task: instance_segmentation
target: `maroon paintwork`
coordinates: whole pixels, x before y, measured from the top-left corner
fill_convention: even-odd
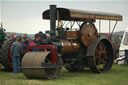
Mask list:
[[[38,50],[45,49],[50,49],[51,50],[52,58],[52,64],[56,64],[57,62],[56,63],[57,59],[57,47],[54,45],[40,45],[36,46],[29,46],[26,48],[26,52],[30,51],[28,50],[36,49],[40,49]]]
[[[8,61],[11,68],[12,68],[13,64],[12,66],[12,61],[11,50],[10,52],[11,48],[11,47],[13,43],[15,40],[13,40],[10,44],[8,48]]]

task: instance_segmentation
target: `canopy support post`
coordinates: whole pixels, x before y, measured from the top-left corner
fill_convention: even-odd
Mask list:
[[[111,26],[111,20],[109,20],[109,34],[110,36]]]
[[[101,20],[99,18],[99,34],[101,30]]]
[[[111,37],[114,31],[118,21],[116,21],[116,22],[111,33],[110,37]]]

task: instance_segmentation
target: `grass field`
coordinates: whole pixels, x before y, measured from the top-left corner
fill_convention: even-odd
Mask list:
[[[128,85],[128,65],[113,65],[112,69],[108,72],[101,74],[95,74],[90,71],[91,70],[86,70],[83,72],[69,72],[65,69],[63,68],[62,72],[61,73],[60,78],[59,78],[55,80],[39,80],[35,79],[31,80],[32,79],[28,79],[21,73],[16,74],[5,72],[4,73],[2,69],[0,69],[0,85]]]

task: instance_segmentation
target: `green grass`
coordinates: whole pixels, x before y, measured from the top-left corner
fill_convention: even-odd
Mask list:
[[[91,70],[86,70],[83,72],[69,72],[63,68],[63,69],[59,78],[55,80],[44,80],[32,79],[32,80],[27,78],[21,73],[15,74],[11,73],[3,72],[1,68],[0,73],[0,85],[128,85],[128,65],[113,65],[112,69],[108,72],[100,74],[95,74],[90,71]]]

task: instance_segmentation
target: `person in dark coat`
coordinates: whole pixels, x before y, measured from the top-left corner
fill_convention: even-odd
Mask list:
[[[48,43],[46,34],[44,34],[44,33],[40,31],[39,33],[35,34],[35,42],[37,45],[46,44]]]
[[[22,52],[22,46],[20,42],[21,42],[21,38],[19,37],[17,37],[15,43],[14,41],[11,47],[11,53],[13,66],[13,73],[19,73],[20,71],[20,67],[19,69],[20,65],[20,59]]]
[[[41,31],[39,31],[39,36],[40,34],[41,39],[46,39],[47,38],[46,34],[45,34]]]
[[[22,46],[21,51],[20,62],[21,62],[26,50],[27,44],[26,46],[26,41],[23,37],[21,41],[22,42],[20,42]]]

